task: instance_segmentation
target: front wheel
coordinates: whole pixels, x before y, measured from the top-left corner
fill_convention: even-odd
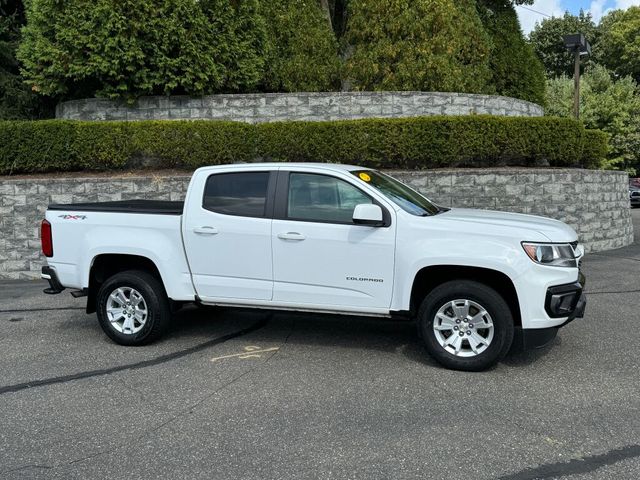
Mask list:
[[[426,347],[431,356],[444,366],[453,369],[471,371],[485,370],[495,364],[504,357],[509,350],[513,341],[514,329],[513,317],[509,307],[501,295],[491,288],[479,282],[460,280],[442,284],[429,293],[422,303],[418,315],[419,328]]]
[[[146,344],[157,340],[164,332],[170,320],[170,305],[163,286],[160,281],[150,274],[143,271],[125,271],[114,275],[102,284],[97,295],[97,314],[100,325],[104,332],[115,342],[122,345],[133,346]]]

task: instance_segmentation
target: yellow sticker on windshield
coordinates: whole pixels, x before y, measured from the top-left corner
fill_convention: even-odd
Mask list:
[[[371,179],[371,177],[366,173],[363,172],[359,174],[359,178],[364,181],[367,182],[369,182]]]

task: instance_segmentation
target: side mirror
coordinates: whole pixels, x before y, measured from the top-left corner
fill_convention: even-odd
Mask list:
[[[353,219],[354,224],[358,225],[373,226],[383,226],[383,214],[380,206],[373,204],[360,204],[355,207],[352,219]]]

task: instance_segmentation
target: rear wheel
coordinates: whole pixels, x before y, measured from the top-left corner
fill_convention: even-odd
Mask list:
[[[164,288],[158,279],[146,272],[133,270],[115,274],[102,284],[97,295],[97,314],[100,325],[105,333],[114,341],[122,345],[132,346],[146,344],[157,340],[164,332],[170,320],[170,306]]]
[[[418,315],[418,325],[428,352],[440,363],[448,368],[471,371],[479,371],[491,367],[505,356],[513,342],[514,328],[511,310],[501,295],[491,288],[479,282],[462,280],[447,282],[435,288],[422,302]]]

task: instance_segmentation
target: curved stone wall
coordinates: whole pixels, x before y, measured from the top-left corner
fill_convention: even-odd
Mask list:
[[[424,171],[391,171],[390,174],[423,192],[433,200],[445,206],[484,208],[541,215],[562,220],[575,228],[587,250],[592,252],[617,248],[633,243],[633,230],[629,207],[627,174],[623,172],[559,169],[459,169]],[[181,200],[184,196],[191,175],[154,176],[50,177],[20,179],[0,178],[0,278],[38,278],[43,259],[40,255],[39,225],[49,203],[91,202],[139,198],[169,200]]]
[[[201,97],[173,96],[142,97],[132,106],[105,99],[86,99],[63,102],[56,107],[56,118],[97,121],[108,120],[163,120],[208,119],[241,121],[253,123],[291,120],[306,121],[317,121],[371,118],[388,118],[439,115],[487,114],[505,116],[543,116],[543,107],[533,103],[508,97],[460,93],[420,92],[324,92],[320,93],[282,93],[214,95]]]
[[[443,206],[487,209],[530,214],[548,217],[563,221],[575,229],[587,252],[596,252],[618,248],[632,244],[634,240],[633,227],[630,211],[628,189],[628,176],[626,172],[576,169],[505,168],[501,169],[471,169],[437,170],[426,172],[395,171],[389,173]]]

